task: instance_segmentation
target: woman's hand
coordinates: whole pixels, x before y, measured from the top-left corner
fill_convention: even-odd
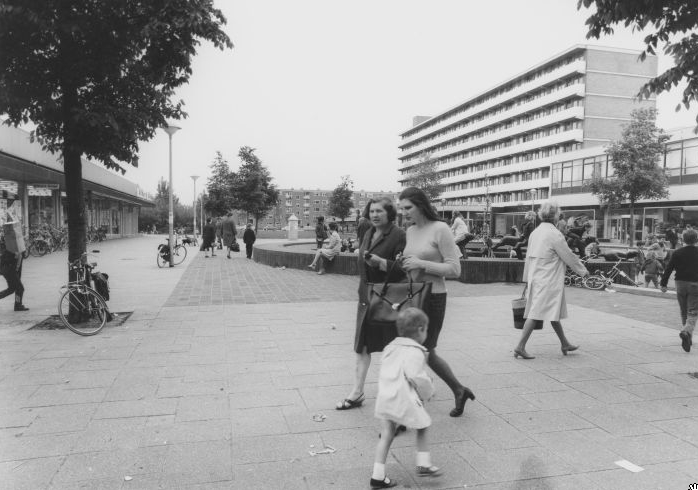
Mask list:
[[[386,263],[386,260],[374,254],[365,254],[364,257],[365,262],[370,266],[376,268],[380,268],[383,263]]]
[[[410,272],[414,270],[426,269],[425,261],[416,257],[409,256],[403,257],[401,265],[402,265],[403,270]]]

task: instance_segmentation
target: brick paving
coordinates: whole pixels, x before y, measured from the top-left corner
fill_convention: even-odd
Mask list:
[[[25,273],[30,314],[14,315],[8,301],[0,302],[0,488],[17,489],[271,489],[367,489],[378,427],[373,415],[378,359],[371,364],[366,389],[367,402],[359,409],[338,413],[332,406],[348,392],[353,370],[352,342],[356,278],[268,268],[243,259],[205,259],[193,250],[181,268],[158,269],[154,261],[157,236],[103,244],[100,265],[112,275],[113,309],[135,311],[123,326],[106,329],[96,337],[80,337],[68,331],[28,331],[29,324],[54,310],[65,260],[58,255],[28,261]],[[440,345],[441,354],[478,396],[460,420],[447,417],[453,402],[445,385],[437,379],[437,396],[427,407],[435,422],[430,432],[434,461],[445,469],[445,476],[432,480],[417,479],[413,474],[414,436],[410,431],[395,440],[386,469],[404,488],[551,489],[599,489],[603,490],[685,488],[698,480],[698,380],[688,374],[698,371],[695,355],[682,352],[676,331],[649,320],[647,309],[658,308],[672,328],[678,310],[673,300],[568,289],[570,317],[564,324],[571,340],[581,344],[580,350],[565,357],[549,327],[533,334],[528,350],[538,357],[532,361],[514,360],[511,350],[519,335],[513,328],[509,300],[520,292],[520,285],[467,285],[449,282],[449,305]],[[635,474],[615,464],[624,459],[644,469]],[[335,453],[310,455],[330,445]],[[321,423],[312,419],[317,413],[327,416]]]

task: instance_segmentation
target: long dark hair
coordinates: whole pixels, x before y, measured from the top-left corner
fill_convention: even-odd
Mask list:
[[[413,205],[419,209],[428,221],[441,221],[441,220],[428,198],[425,192],[416,187],[408,187],[401,192],[399,196],[400,200],[405,199],[409,200]]]

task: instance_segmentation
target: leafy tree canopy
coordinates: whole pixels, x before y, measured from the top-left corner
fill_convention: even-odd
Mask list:
[[[648,99],[651,93],[658,94],[669,90],[683,81],[688,82],[682,97],[682,104],[688,109],[692,101],[698,100],[698,35],[696,31],[698,27],[698,2],[691,0],[578,0],[578,9],[594,6],[596,10],[586,21],[588,28],[587,38],[596,38],[613,33],[613,26],[620,24],[638,31],[646,30],[650,32],[644,37],[645,49],[640,58],[644,60],[648,54],[655,55],[660,44],[665,54],[672,56],[675,65],[649,81],[642,87],[638,95]]]
[[[213,7],[213,0],[107,0],[3,0],[0,5],[0,114],[7,114],[6,123],[16,125],[32,122],[36,126],[32,134],[50,153],[60,153],[63,159],[68,206],[69,260],[75,260],[85,249],[85,228],[81,157],[85,156],[101,162],[109,168],[124,171],[123,164],[137,165],[138,141],[151,139],[156,129],[166,125],[168,119],[180,119],[186,116],[182,101],[173,101],[175,90],[187,82],[192,74],[191,61],[202,39],[219,48],[232,48],[232,43],[221,28],[226,21],[221,12]]]
[[[432,201],[437,199],[441,195],[443,188],[438,170],[438,160],[432,158],[431,154],[427,153],[423,153],[420,157],[419,161],[411,171],[406,181],[407,186],[413,186],[423,190]]]
[[[255,153],[256,149],[246,146],[240,148],[238,155],[242,163],[233,181],[233,191],[235,207],[255,216],[255,229],[260,218],[264,216],[279,202],[279,192],[272,182],[273,178],[266,167]]]
[[[353,182],[349,175],[341,176],[341,182],[333,191],[328,204],[328,210],[331,215],[337,218],[342,222],[350,215],[351,210],[353,207]]]
[[[640,109],[632,112],[631,121],[623,130],[621,139],[610,144],[606,151],[611,161],[613,172],[612,177],[606,178],[601,175],[594,175],[589,185],[591,192],[598,197],[601,203],[615,207],[627,202],[630,207],[630,214],[633,215],[635,203],[644,199],[662,199],[668,197],[668,178],[664,170],[659,164],[664,151],[664,144],[669,138],[664,131],[656,126],[656,109]],[[631,228],[631,237],[634,237],[634,228],[635,224],[633,218]]]
[[[225,160],[220,151],[217,151],[214,160],[210,166],[211,170],[211,175],[208,179],[207,184],[208,198],[204,204],[204,208],[210,213],[215,216],[223,216],[234,207],[233,191],[233,187],[236,176],[230,169],[227,160]]]

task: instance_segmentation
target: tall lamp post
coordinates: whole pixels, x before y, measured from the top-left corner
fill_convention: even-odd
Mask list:
[[[168,218],[169,224],[169,242],[170,254],[169,267],[174,267],[172,256],[174,249],[174,217],[173,194],[172,163],[172,136],[181,128],[176,126],[169,125],[163,128],[169,137],[169,191],[168,189],[169,197],[169,214]]]
[[[196,206],[197,201],[196,194],[196,180],[200,177],[196,175],[191,175],[193,176],[190,176],[193,181],[194,185],[193,210],[193,233],[195,240],[197,236],[196,231],[197,230],[196,226],[197,204]]]
[[[531,210],[534,211],[535,199],[537,193],[537,189],[535,188],[531,188],[533,189],[530,189],[532,204]]]
[[[445,219],[445,205],[447,201],[446,199],[441,199],[442,211],[442,219],[446,220]]]

